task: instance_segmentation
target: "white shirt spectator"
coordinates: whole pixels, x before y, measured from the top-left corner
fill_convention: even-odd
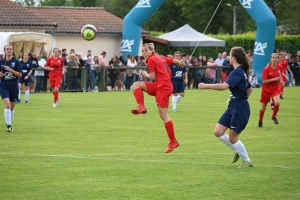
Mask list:
[[[249,81],[253,89],[254,88],[260,88],[261,86],[260,82],[259,84],[257,80],[256,72],[252,72],[254,73],[249,77]]]
[[[36,69],[35,72],[35,76],[44,76],[44,70],[42,69]],[[45,59],[41,58],[42,59],[38,60],[38,63],[39,67],[43,67],[44,68],[46,63]]]

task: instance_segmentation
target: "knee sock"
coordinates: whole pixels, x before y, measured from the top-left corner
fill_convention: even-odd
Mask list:
[[[29,90],[26,90],[25,93],[25,101],[28,101],[29,99],[29,94],[30,94]]]
[[[58,99],[58,91],[54,91],[56,92],[53,92],[54,98],[54,103],[56,103]]]
[[[259,121],[260,122],[264,121],[263,120],[264,115],[265,111],[262,111],[260,108]]]
[[[176,109],[177,109],[177,96],[173,96],[172,98],[172,102],[173,110]]]
[[[233,145],[229,140],[229,136],[225,133],[225,134],[219,137],[218,138],[227,146],[235,152],[236,151]]]
[[[177,97],[177,103],[182,100],[183,97],[179,95]]]
[[[4,112],[5,120],[7,125],[11,125],[11,110],[10,109],[6,109],[5,107]]]
[[[279,109],[279,105],[274,105],[273,114],[272,113],[272,118],[276,117],[277,113]]]
[[[141,88],[138,88],[134,90],[133,93],[135,97],[136,101],[139,107],[140,106],[144,106],[144,96],[143,92]]]
[[[11,110],[11,123],[12,123],[14,115],[14,110]]]
[[[234,147],[236,151],[243,160],[246,161],[250,162],[250,159],[247,152],[245,147],[243,143],[239,140],[237,140],[239,141],[234,144],[233,143],[233,147]]]
[[[176,139],[174,131],[174,126],[171,120],[169,122],[165,123],[165,128],[167,132],[169,139],[171,143],[174,142],[176,142]]]
[[[19,89],[18,100],[20,100],[21,96],[21,89]]]

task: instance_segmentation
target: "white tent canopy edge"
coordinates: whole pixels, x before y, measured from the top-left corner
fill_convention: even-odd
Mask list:
[[[186,46],[184,47],[193,46],[225,46],[225,41],[213,38],[202,33],[198,32],[187,24],[179,28],[166,34],[157,37],[163,39],[170,41],[169,42],[169,46]]]

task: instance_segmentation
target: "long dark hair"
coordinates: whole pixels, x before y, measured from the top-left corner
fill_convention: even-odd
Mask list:
[[[246,54],[243,48],[241,47],[233,47],[231,50],[231,56],[235,57],[237,63],[240,64],[246,73],[247,74],[247,78],[249,78],[250,72],[252,67],[251,67],[249,59],[246,55]]]

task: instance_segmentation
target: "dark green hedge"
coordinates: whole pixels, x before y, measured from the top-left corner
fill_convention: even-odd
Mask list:
[[[226,47],[197,47],[193,55],[197,57],[201,54],[210,57],[216,58],[217,54],[220,52],[226,51],[228,53],[233,46],[239,46],[243,47],[246,51],[249,50],[253,50],[255,41],[256,33],[254,32],[249,32],[249,33],[234,35],[223,34],[215,35],[209,35],[209,36],[226,41]],[[300,51],[300,35],[277,35],[276,38],[275,48],[274,51],[277,49],[281,49],[285,50],[289,53],[291,53],[293,57],[296,55],[297,51]],[[162,54],[171,54],[178,50],[185,53],[191,54],[195,47],[173,47],[158,45],[155,50]],[[153,35],[157,36],[164,33],[155,32]]]

